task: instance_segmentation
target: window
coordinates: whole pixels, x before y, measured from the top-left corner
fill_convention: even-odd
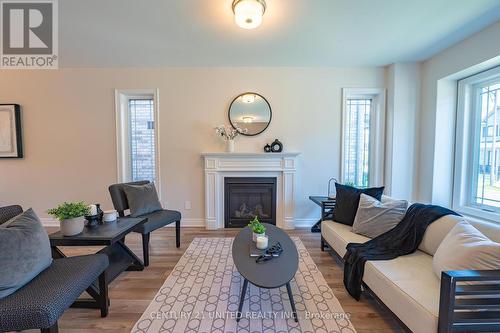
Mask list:
[[[158,154],[157,97],[157,91],[140,90],[136,91],[116,91],[117,115],[117,140],[118,162],[118,181],[123,182],[145,180],[149,180],[158,184],[159,172],[158,164],[159,158]]]
[[[454,208],[466,214],[491,219],[498,219],[500,211],[500,138],[499,134],[500,116],[500,68],[496,68],[459,81],[459,94],[457,115],[456,152],[456,162],[454,204]]]
[[[372,103],[372,98],[347,98],[344,143],[345,150],[344,165],[344,173],[343,178],[344,182],[360,186],[367,187],[369,182],[370,136],[370,115]]]
[[[151,97],[145,97],[141,98],[131,98],[128,100],[129,118],[129,134],[130,144],[131,166],[131,181],[147,180],[155,182],[156,170],[155,152],[154,109],[154,99]]]
[[[383,183],[383,162],[384,156],[383,151],[384,141],[385,91],[380,89],[343,89],[343,116],[342,149],[341,179],[343,183],[361,187],[366,187],[374,185],[379,185]]]

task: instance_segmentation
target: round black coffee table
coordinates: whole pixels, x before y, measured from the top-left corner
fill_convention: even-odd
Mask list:
[[[289,283],[294,276],[298,268],[298,253],[295,245],[291,238],[282,230],[275,226],[264,223],[266,230],[266,234],[269,238],[269,247],[279,242],[284,250],[279,257],[275,257],[271,260],[260,263],[256,263],[256,257],[250,257],[250,246],[252,242],[252,232],[250,228],[246,227],[235,237],[232,248],[232,254],[234,263],[237,269],[244,279],[243,285],[240,297],[240,301],[238,310],[237,321],[241,319],[241,313],[247,288],[249,282],[260,288],[273,289],[286,285],[287,290],[291,305],[294,318],[296,322],[298,321],[293,297]]]

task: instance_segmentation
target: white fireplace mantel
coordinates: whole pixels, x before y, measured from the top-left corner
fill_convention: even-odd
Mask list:
[[[294,229],[294,207],[296,191],[296,185],[297,157],[301,154],[294,152],[286,152],[282,153],[204,153],[200,154],[204,157],[205,177],[205,224],[207,229],[217,229],[224,228],[224,177],[276,177],[277,181],[276,216],[277,226],[284,229]]]

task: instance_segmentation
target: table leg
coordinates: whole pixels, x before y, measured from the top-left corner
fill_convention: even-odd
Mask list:
[[[321,232],[321,223],[323,219],[321,219],[313,225],[310,230],[312,233],[316,233]]]
[[[176,247],[179,248],[180,246],[180,221],[177,221],[175,222],[176,226],[175,224],[176,234]]]
[[[133,262],[127,269],[127,271],[141,271],[145,268],[144,264],[140,258],[136,256],[134,252],[127,247],[123,241],[120,241],[116,243],[120,249],[124,252],[129,256],[130,256]]]
[[[241,318],[242,314],[242,310],[245,297],[248,284],[248,280],[246,279],[244,279],[242,290],[241,292],[239,306],[237,316],[237,322],[239,322]]]
[[[106,308],[106,312],[103,312],[104,299],[109,306],[109,299],[107,293],[107,283],[106,279],[102,280],[105,275],[105,272],[101,274],[98,280],[99,283],[94,282],[85,290],[92,298],[80,298],[76,300],[70,307],[77,308],[84,308],[101,309],[101,316],[103,317],[107,316],[107,306]],[[66,258],[67,256],[60,250],[55,246],[51,246],[52,255],[53,259],[57,259]]]
[[[295,322],[298,322],[297,311],[296,313],[295,303],[293,297],[293,296],[289,282],[286,285],[287,290],[291,305],[293,316],[295,320]]]

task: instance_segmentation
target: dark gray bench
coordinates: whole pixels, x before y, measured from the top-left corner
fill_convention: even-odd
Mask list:
[[[99,287],[101,317],[107,316],[109,304],[105,269],[109,266],[108,257],[102,254],[89,255],[55,259],[50,267],[43,271],[26,285],[12,294],[0,300],[0,332],[15,331],[31,329],[39,329],[45,333],[53,333],[58,331],[58,319],[77,299],[87,288],[97,280]],[[19,206],[0,207],[0,224],[21,213],[23,209]]]

